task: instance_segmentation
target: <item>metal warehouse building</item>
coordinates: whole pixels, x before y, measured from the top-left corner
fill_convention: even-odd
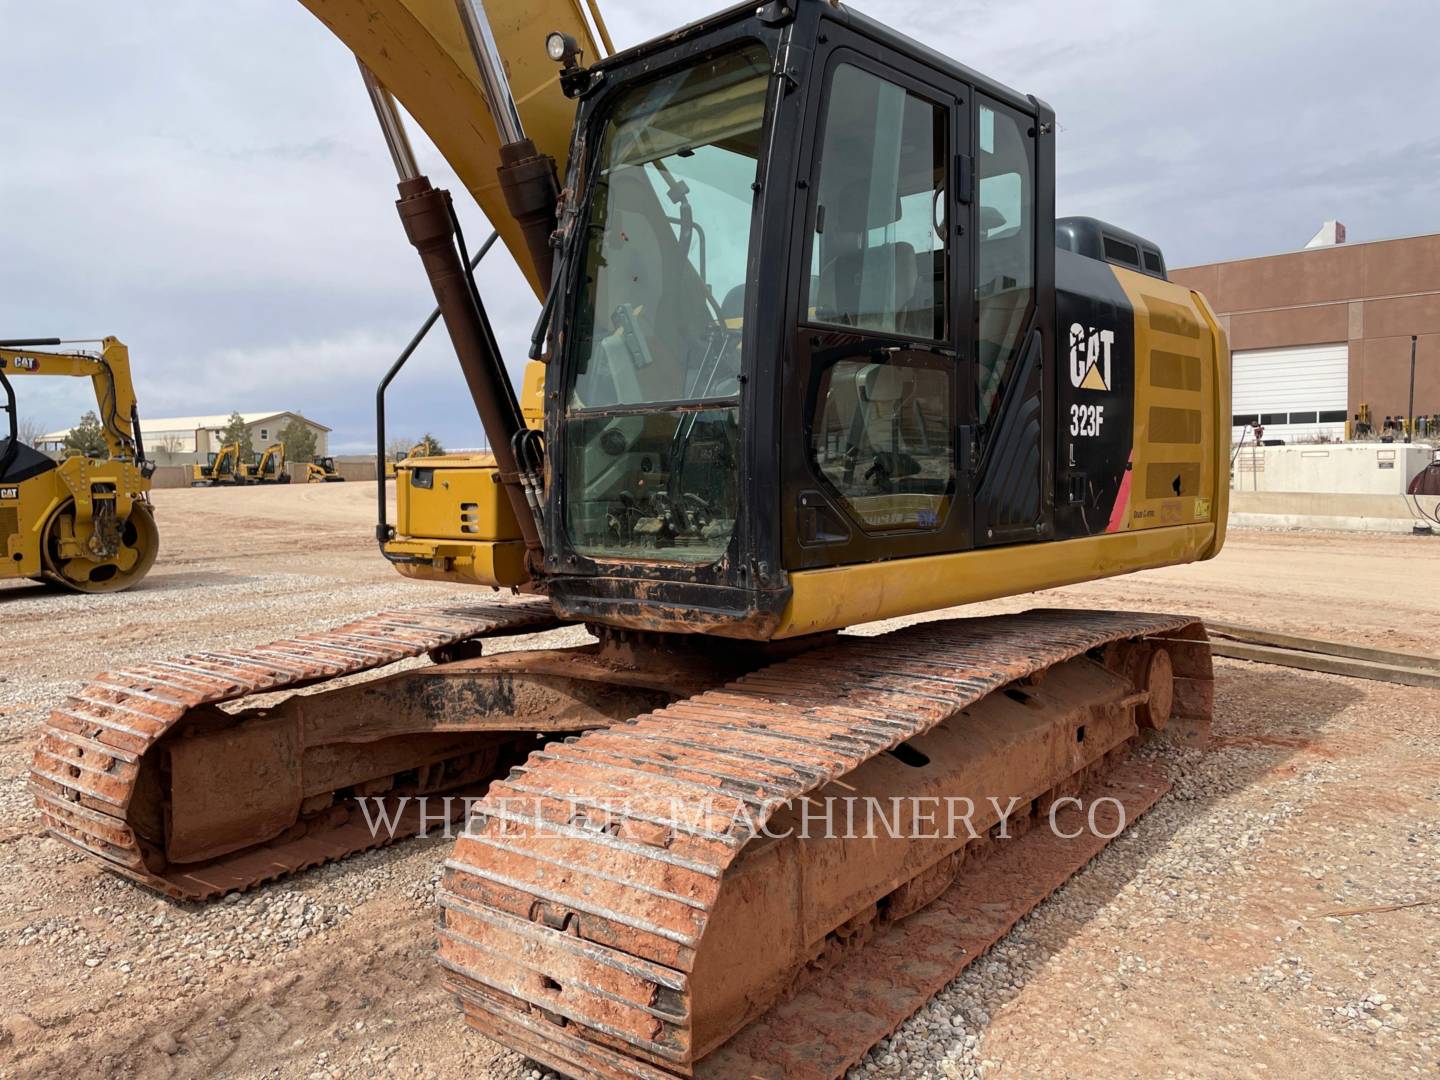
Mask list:
[[[1269,439],[1343,438],[1345,421],[1367,406],[1377,433],[1386,416],[1403,417],[1408,409],[1411,335],[1418,336],[1414,407],[1416,416],[1440,414],[1440,234],[1345,245],[1343,227],[1331,222],[1303,251],[1171,270],[1171,279],[1203,292],[1228,331],[1233,358],[1233,418],[1236,426],[1260,420]]]

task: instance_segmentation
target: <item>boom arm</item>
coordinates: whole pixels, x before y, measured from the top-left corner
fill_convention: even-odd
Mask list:
[[[504,139],[495,120],[509,105],[488,100],[454,0],[301,0],[357,57],[418,122],[457,173],[520,265],[538,298],[549,288],[529,250],[518,222],[511,215],[497,177]],[[553,157],[563,177],[576,106],[561,90],[557,66],[545,55],[545,37],[554,30],[570,34],[590,60],[602,56],[578,0],[482,0],[524,130],[539,152]],[[608,37],[593,3],[590,9],[602,39]]]
[[[91,378],[94,390],[104,437],[110,456],[117,458],[139,458],[133,419],[136,415],[136,397],[133,386],[127,347],[113,336],[102,339],[100,353],[59,353],[33,350],[21,347],[28,344],[61,345],[61,339],[14,341],[0,341],[0,370],[8,376],[62,376]]]

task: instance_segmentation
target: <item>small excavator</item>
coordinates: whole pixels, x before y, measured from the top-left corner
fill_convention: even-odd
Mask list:
[[[192,487],[215,486],[225,485],[240,486],[248,482],[250,466],[242,462],[239,444],[228,444],[221,447],[218,451],[209,453],[205,464],[192,464],[190,468],[190,482]]]
[[[246,465],[245,478],[246,483],[265,484],[288,484],[292,480],[286,468],[286,455],[283,443],[277,442],[270,445],[262,452],[255,455],[253,462]]]
[[[9,433],[0,440],[0,579],[27,578],[49,581],[80,592],[111,592],[135,586],[154,564],[160,540],[148,494],[154,466],[145,456],[127,348],[113,336],[94,342],[72,342],[57,338],[0,340],[0,391],[4,394]],[[19,440],[16,392],[11,379],[37,376],[89,377],[93,383],[106,456],[70,455],[60,462]],[[65,344],[98,344],[100,349],[88,352],[50,352],[42,349]]]
[[[425,456],[427,452],[427,445],[422,443],[411,446],[408,450],[399,452],[385,458],[385,470],[384,474],[387,479],[396,479],[398,465],[409,459]]]
[[[466,816],[439,885],[438,963],[469,1025],[564,1075],[601,1078],[752,1077],[794,1080],[839,1076],[1165,792],[1165,772],[1134,747],[1205,744],[1212,710],[1211,656],[1203,625],[1183,615],[1074,610],[922,620],[881,632],[860,625],[1215,556],[1225,539],[1229,414],[1227,339],[1205,299],[1168,279],[1159,246],[1094,218],[1055,218],[1057,128],[1051,108],[837,2],[753,0],[617,53],[593,5],[566,0],[301,0],[354,54],[399,177],[399,217],[428,277],[493,457],[416,459],[398,468],[395,520],[379,483],[377,546],[402,575],[500,590],[259,645],[134,664],[101,677],[58,706],[41,736],[30,779],[48,829],[103,865],[171,897],[203,901]],[[458,206],[420,170],[398,105],[423,127],[519,263],[542,306],[521,388],[512,385],[479,289]],[[568,625],[586,626],[590,644],[488,650],[487,641]],[[328,684],[427,653],[433,663]]]
[[[265,485],[291,483],[292,478],[287,466],[287,455],[283,442],[274,442],[263,451],[255,453],[251,462],[247,463],[236,473],[231,468],[231,462],[239,457],[238,448],[233,446],[223,447],[219,455],[213,456],[206,472],[210,483],[258,484]],[[338,473],[333,457],[322,456],[299,465],[306,483],[343,482],[344,478]]]

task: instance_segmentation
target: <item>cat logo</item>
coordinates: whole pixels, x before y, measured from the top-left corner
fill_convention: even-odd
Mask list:
[[[38,370],[38,361],[35,357],[19,356],[14,357],[14,365],[15,369],[23,371],[34,371]]]
[[[1112,388],[1111,369],[1111,359],[1114,336],[1114,330],[1089,328],[1080,323],[1072,323],[1069,332],[1069,358],[1070,380],[1074,388],[1101,391],[1108,391]]]
[[[0,487],[0,500],[17,500],[19,497],[19,489],[14,485],[9,487]]]

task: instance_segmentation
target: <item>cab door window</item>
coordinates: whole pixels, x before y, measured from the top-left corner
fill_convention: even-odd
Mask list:
[[[917,356],[878,362],[865,357],[842,360],[829,367],[822,378],[819,415],[812,430],[812,458],[819,472],[866,530],[940,528],[954,494],[952,385],[950,363],[922,363]]]
[[[946,111],[912,92],[857,67],[841,63],[832,72],[824,129],[812,248],[810,310],[812,321],[931,340],[947,336],[946,242]]]
[[[1033,121],[996,102],[982,98],[978,110],[978,247],[976,277],[978,404],[978,418],[982,424],[988,422],[998,405],[1021,348],[1035,304],[1035,201],[1033,137],[1029,134]]]

